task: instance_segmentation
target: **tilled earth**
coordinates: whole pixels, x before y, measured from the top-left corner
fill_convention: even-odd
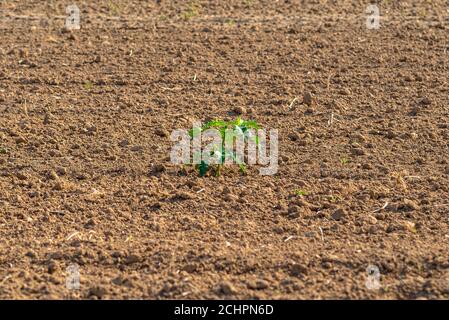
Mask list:
[[[368,1],[137,1],[75,1],[81,12],[81,29],[69,32],[64,29],[67,1],[9,0],[0,3],[0,298],[8,299],[309,299],[449,299],[449,64],[449,6],[447,1],[379,1],[381,15],[380,30],[366,28]],[[255,119],[266,129],[279,129],[279,172],[273,176],[261,176],[253,166],[243,175],[234,167],[225,168],[219,178],[212,175],[200,178],[194,168],[172,165],[169,161],[172,129],[190,128],[195,120],[236,118]],[[78,264],[81,278],[79,291],[66,288],[67,266]],[[369,266],[380,269],[379,289],[366,287]]]

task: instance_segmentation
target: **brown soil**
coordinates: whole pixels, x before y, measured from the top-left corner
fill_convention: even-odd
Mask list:
[[[366,29],[366,1],[194,1],[73,1],[81,8],[81,30],[69,32],[63,30],[67,1],[11,1],[0,2],[0,298],[27,299],[101,298],[106,299],[227,298],[272,299],[336,298],[449,299],[449,145],[448,1],[383,1],[379,4],[383,17],[379,31]],[[280,168],[276,176],[259,176],[257,168],[250,168],[245,176],[232,167],[224,170],[221,177],[200,177],[193,169],[172,165],[167,161],[172,144],[168,136],[173,129],[190,127],[193,121],[214,118],[232,119],[238,106],[244,117],[254,119],[266,128],[280,129]],[[77,262],[81,273],[81,290],[66,289],[66,267]],[[376,265],[381,272],[380,290],[369,290],[365,285],[367,266]],[[304,94],[312,98],[311,105],[303,104]]]

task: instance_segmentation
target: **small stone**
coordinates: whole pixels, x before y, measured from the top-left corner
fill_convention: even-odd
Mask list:
[[[182,200],[187,200],[192,199],[194,198],[193,194],[189,193],[190,192],[181,191],[176,194],[175,198]]]
[[[402,203],[399,206],[399,208],[405,210],[405,211],[409,211],[418,210],[420,206],[413,201],[409,199],[404,199]]]
[[[60,191],[64,190],[65,189],[65,185],[63,181],[59,180],[57,181],[56,182],[53,187],[53,190]]]
[[[168,131],[161,128],[157,128],[159,129],[156,129],[155,134],[161,137],[167,137],[169,135]]]
[[[93,125],[91,125],[86,128],[86,129],[89,134],[91,134],[91,135],[96,133],[97,131],[97,127]]]
[[[377,223],[378,219],[377,221],[377,218],[371,215],[370,214],[367,218],[367,220],[370,224],[374,224],[373,225]]]
[[[345,89],[340,90],[340,94],[348,96],[349,95],[351,95],[351,91],[347,88],[343,88]]]
[[[298,212],[291,212],[293,213],[289,213],[288,216],[289,218],[294,219],[302,217],[300,216],[302,215]]]
[[[315,238],[317,237],[317,233],[314,231],[307,231],[309,232],[304,232],[304,236],[308,238]]]
[[[293,219],[298,218],[304,215],[305,214],[307,214],[307,211],[311,211],[307,208],[309,207],[301,207],[297,205],[293,205],[288,208],[288,217]]]
[[[293,132],[291,133],[290,133],[288,137],[289,137],[289,139],[293,141],[297,141],[300,140],[300,137],[298,133],[297,132]]]
[[[366,170],[370,170],[374,168],[373,167],[370,163],[365,163],[362,165],[362,169]]]
[[[416,106],[415,106],[411,108],[408,114],[410,116],[417,116],[419,112],[419,108]]]
[[[57,167],[56,169],[57,175],[66,175],[67,173],[67,169],[63,167]]]
[[[275,210],[280,211],[278,212],[282,215],[286,215],[288,212],[288,206],[284,203],[283,202],[279,202],[274,208]]]
[[[100,286],[94,286],[89,289],[88,296],[91,297],[96,297],[100,299],[104,296],[107,292],[105,288]]]
[[[111,154],[107,156],[106,159],[106,160],[111,161],[115,161],[119,158],[115,155]]]
[[[307,91],[306,91],[303,96],[303,103],[310,106],[311,105],[313,104],[313,97],[311,93]]]
[[[16,174],[16,177],[20,180],[27,180],[28,178],[28,176],[26,174],[19,172]]]
[[[194,264],[189,264],[185,265],[182,269],[184,271],[189,272],[187,273],[192,273],[196,271],[197,270],[197,266]]]
[[[55,150],[49,150],[48,154],[52,157],[60,156],[59,155],[59,153]]]
[[[116,285],[122,285],[123,281],[123,277],[121,276],[119,276],[111,280],[112,283]]]
[[[226,281],[221,283],[220,282],[219,288],[220,292],[221,292],[226,295],[231,295],[237,293],[237,292],[233,285],[230,283]]]
[[[59,177],[55,171],[51,170],[48,174],[48,178],[52,180],[58,180],[59,178]]]
[[[120,141],[119,144],[120,147],[125,147],[129,145],[129,141],[126,139],[124,139]]]
[[[227,186],[224,186],[222,190],[223,195],[224,194],[228,194],[232,193],[231,189]]]
[[[368,234],[373,234],[378,233],[376,232],[380,229],[379,228],[373,225],[372,226],[371,225],[367,231]]]
[[[227,201],[235,201],[239,200],[239,197],[235,195],[231,194],[233,193],[229,193],[225,195],[224,199]]]
[[[16,144],[26,143],[27,142],[26,138],[19,136],[20,137],[16,138],[15,143],[16,141]]]
[[[286,155],[282,155],[280,159],[279,158],[280,162],[280,163],[284,163],[286,164],[290,161],[290,157]]]
[[[119,258],[123,256],[123,253],[120,251],[115,251],[111,253],[111,256],[114,258]]]
[[[386,219],[386,215],[384,213],[380,212],[375,214],[375,218],[378,220],[381,220],[382,221]]]
[[[352,154],[355,155],[359,156],[364,155],[366,154],[365,150],[361,148],[352,148],[351,151]]]
[[[63,259],[63,254],[61,252],[57,251],[52,253],[48,256],[49,261],[50,260],[58,260]]]
[[[22,202],[23,198],[19,195],[17,194],[12,197],[14,198],[12,198],[15,203],[18,203]],[[25,219],[25,216],[23,216],[23,219]]]
[[[133,287],[133,284],[131,280],[127,278],[122,276],[119,276],[111,280],[112,283],[119,286]]]
[[[397,134],[394,132],[390,130],[389,130],[386,135],[386,138],[391,139],[393,139],[397,137]]]
[[[89,229],[90,229],[94,228],[96,224],[94,220],[93,219],[89,219],[84,226],[84,228]]]
[[[303,199],[299,199],[295,201],[296,204],[301,207],[309,208],[313,208],[314,206],[310,203]]]
[[[161,173],[165,171],[166,171],[166,166],[162,164],[157,164],[152,167],[152,172],[155,173]]]
[[[365,136],[361,134],[357,133],[358,134],[353,134],[351,137],[352,140],[359,142],[365,142],[367,140]]]
[[[420,99],[419,104],[424,106],[428,106],[431,105],[432,102],[431,101],[428,97],[422,97],[424,98]]]
[[[140,261],[140,257],[134,254],[131,254],[126,257],[125,262],[127,264],[131,264],[136,263]]]
[[[233,110],[236,114],[241,115],[245,114],[246,113],[246,109],[245,108],[241,106],[238,106],[233,109]]]
[[[143,151],[143,147],[139,145],[135,145],[137,146],[133,146],[129,149],[133,152],[139,152]]]
[[[37,258],[37,254],[33,251],[32,250],[28,251],[25,255],[26,256],[33,259]]]
[[[248,283],[248,288],[255,290],[261,290],[265,289],[269,287],[269,283],[267,281],[260,279],[259,280],[253,281]]]
[[[400,224],[400,228],[405,231],[409,231],[415,233],[416,231],[416,224],[414,222],[408,221],[402,221]]]
[[[404,231],[405,229],[405,227],[399,223],[392,223],[387,226],[386,231],[388,233],[392,233],[396,231]]]
[[[52,274],[59,270],[59,266],[57,262],[55,261],[51,261],[50,263],[49,261],[48,268],[48,273]]]
[[[76,34],[70,33],[68,37],[66,37],[70,40],[75,41],[77,40],[77,37],[74,35]]]
[[[344,209],[340,208],[336,210],[331,214],[331,218],[334,220],[336,220],[338,221],[345,217],[346,213]]]
[[[310,107],[305,110],[305,114],[310,115],[311,115],[315,112],[314,108]]]
[[[290,271],[292,276],[296,276],[296,277],[302,274],[306,274],[307,272],[307,267],[304,266],[300,264],[296,263],[292,265]]]
[[[278,226],[277,226],[273,228],[273,232],[277,233],[275,234],[280,234],[284,233],[284,229],[282,227]]]
[[[50,124],[52,119],[51,114],[47,113],[46,112],[43,122],[43,124],[47,125]]]

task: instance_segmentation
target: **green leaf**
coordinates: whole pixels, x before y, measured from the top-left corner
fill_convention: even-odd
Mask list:
[[[234,130],[233,131],[234,134],[238,136],[240,136],[244,134],[244,133],[243,129],[239,126],[235,126]]]
[[[308,195],[308,192],[304,190],[296,190],[295,193],[296,195],[301,197],[304,196]]]
[[[205,130],[209,128],[219,128],[224,127],[228,124],[225,121],[221,120],[211,120],[203,125],[202,129]]]
[[[93,83],[87,80],[86,82],[85,80],[84,87],[86,90],[91,90],[93,87]]]
[[[216,171],[215,176],[218,177],[222,174],[221,173],[222,165],[218,165],[216,168]]]
[[[207,173],[209,166],[208,164],[203,161],[199,164],[199,173],[201,177],[205,176],[206,172]]]
[[[212,128],[219,130],[222,138],[222,146],[216,146],[211,153],[212,156],[216,152],[221,152],[221,163],[217,165],[216,176],[220,175],[221,168],[225,161],[226,157],[232,158],[239,166],[240,172],[245,173],[246,171],[246,165],[238,161],[234,150],[225,150],[226,141],[225,141],[227,129],[231,129],[234,135],[233,139],[237,136],[243,135],[246,141],[250,139],[255,140],[257,145],[260,142],[256,131],[254,135],[249,136],[247,132],[251,129],[259,130],[259,126],[255,120],[244,120],[238,117],[235,120],[227,121],[216,119],[207,122],[200,128],[194,128],[189,131],[189,135],[192,139],[205,130]],[[209,164],[201,160],[201,163],[195,166],[199,169],[200,176],[205,176],[210,168]]]
[[[244,121],[239,117],[237,117],[237,118],[234,122],[235,125],[238,126],[242,125]]]
[[[190,129],[188,135],[189,133],[190,138],[192,139],[197,136],[202,132],[202,128],[197,127],[193,127],[195,128]]]
[[[259,126],[256,121],[252,120],[248,120],[250,121],[244,121],[244,123],[245,127],[253,129],[259,129]]]

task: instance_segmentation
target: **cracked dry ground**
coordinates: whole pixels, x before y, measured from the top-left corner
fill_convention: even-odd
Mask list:
[[[81,11],[81,30],[63,33],[66,1],[8,1],[0,3],[0,298],[29,299],[124,299],[210,298],[287,299],[360,298],[381,299],[449,298],[448,73],[448,7],[446,1],[381,2],[381,29],[366,29],[365,1],[263,1],[146,1],[127,1],[75,1]],[[169,136],[173,129],[190,127],[193,121],[215,118],[232,119],[238,112],[244,119],[255,119],[265,128],[279,128],[279,172],[273,176],[260,176],[256,166],[243,175],[230,166],[220,176],[199,178],[195,170],[169,164],[168,157],[172,145]],[[66,267],[78,263],[82,280],[78,291],[66,289]],[[368,265],[380,268],[380,290],[370,290],[365,286]],[[303,103],[304,92],[312,94],[311,104]]]

